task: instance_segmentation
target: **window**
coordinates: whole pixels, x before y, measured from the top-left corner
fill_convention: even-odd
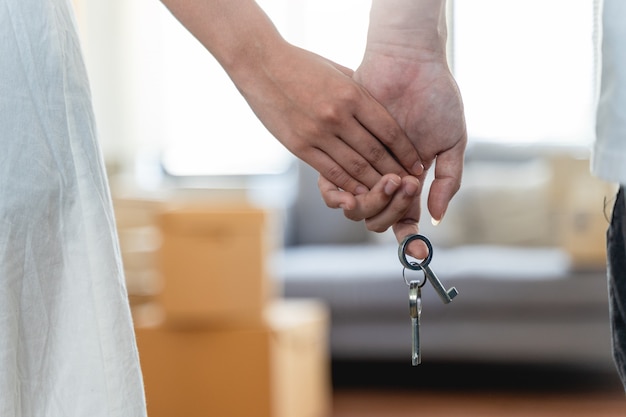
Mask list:
[[[249,175],[282,172],[294,158],[266,131],[218,64],[160,3],[153,0],[112,0],[104,4],[76,0],[82,23],[84,42],[105,155],[156,154],[168,172],[177,175]],[[595,86],[594,33],[594,0],[449,0],[452,12],[450,28],[451,62],[464,98],[470,141],[523,144],[586,144],[593,136]],[[260,0],[259,2],[289,41],[353,68],[360,62],[366,39],[370,0]]]
[[[158,33],[159,50],[138,50],[145,59],[136,62],[140,67],[137,83],[144,86],[138,98],[142,112],[141,136],[151,141],[160,136],[162,162],[166,170],[173,175],[246,175],[278,173],[287,169],[293,157],[261,124],[220,66],[192,36],[157,2],[143,6],[151,9],[154,25],[145,28],[145,39],[155,39]],[[260,4],[272,19],[286,39],[297,45],[313,51],[346,66],[357,67],[365,45],[370,2],[361,0],[261,0]],[[139,21],[146,25],[146,13]]]
[[[453,68],[463,96],[470,140],[520,144],[535,143],[569,145],[586,145],[593,137],[595,86],[595,55],[594,0],[455,0],[453,4],[452,26]]]

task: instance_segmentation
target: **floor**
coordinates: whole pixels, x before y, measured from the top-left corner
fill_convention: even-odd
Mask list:
[[[334,392],[332,417],[407,417],[411,416],[444,417],[520,417],[524,416],[541,417],[547,416],[588,417],[603,417],[626,416],[626,396],[619,380],[612,371],[566,367],[511,364],[488,365],[484,364],[423,364],[416,369],[403,363],[333,363],[333,378]]]

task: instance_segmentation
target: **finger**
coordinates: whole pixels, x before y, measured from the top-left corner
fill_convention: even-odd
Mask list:
[[[316,159],[320,167],[314,166],[320,173],[340,188],[355,194],[361,194],[366,190],[357,191],[355,184],[362,184],[370,191],[380,180],[383,174],[394,173],[401,176],[407,175],[404,170],[393,158],[376,139],[359,126],[359,129],[347,129],[343,126],[342,131],[351,140],[345,140],[338,137],[326,138],[318,144],[316,148],[310,148],[317,154],[321,153],[325,155],[318,155]],[[388,159],[389,163],[379,162],[378,165],[385,167],[380,171],[373,165],[372,160]],[[348,142],[356,142],[354,146]],[[352,118],[352,124],[357,124]],[[370,142],[370,147],[364,142]],[[365,155],[369,150],[369,155]],[[377,147],[377,150],[371,150]]]
[[[334,158],[322,149],[314,148],[300,154],[300,158],[306,162],[320,173],[320,174],[337,187],[356,195],[366,193],[371,185],[373,185],[380,179],[381,175],[375,170],[359,155],[352,149],[344,143],[338,140],[333,143],[334,149],[333,154]],[[355,178],[364,178],[367,184],[365,184]],[[344,169],[343,167],[349,167],[349,170]]]
[[[407,221],[397,222],[393,227],[393,231],[399,244],[408,236],[419,233],[419,226],[417,222]],[[428,255],[428,248],[424,242],[420,240],[414,240],[406,247],[406,254],[411,257],[415,258],[417,260],[424,260]]]
[[[424,169],[419,155],[415,147],[403,130],[385,108],[370,95],[366,93],[372,99],[366,100],[360,100],[361,107],[357,109],[355,116],[361,125],[372,135],[386,147],[404,169],[409,173],[416,176],[421,175]],[[378,148],[374,146],[369,142],[364,142],[370,146],[369,150],[358,151],[363,155],[381,172],[385,173],[392,172],[400,173],[393,171],[389,171],[391,162],[385,158],[381,158],[378,154]],[[369,159],[367,155],[371,155]]]
[[[464,141],[455,147],[438,155],[435,162],[435,170],[434,179],[431,185],[428,200],[428,208],[434,223],[440,222],[445,214],[450,201],[460,188],[462,176],[464,157],[464,150],[465,148]]]
[[[336,209],[339,208],[350,210],[355,208],[357,204],[357,200],[352,193],[340,190],[336,185],[321,175],[318,177],[318,187],[325,203],[328,207]]]
[[[355,197],[351,193],[341,190],[321,175],[318,180],[318,187],[327,206],[331,208],[340,208],[344,209],[344,215],[351,220],[360,221],[368,217],[375,215],[385,208],[398,188],[400,187],[401,179],[394,174],[389,174],[380,180],[372,190],[366,193]]]
[[[401,243],[407,236],[419,233],[419,226],[417,222],[408,220],[399,222],[393,225],[393,231],[398,242]],[[428,254],[428,247],[420,240],[415,240],[410,242],[406,249],[406,254],[411,257],[418,259],[425,259]]]
[[[344,208],[344,215],[348,218],[355,221],[360,221],[378,214],[383,211],[391,200],[401,184],[401,178],[394,174],[389,174],[381,178],[381,179],[369,192],[356,197],[356,206],[350,209]]]
[[[421,199],[421,188],[414,198],[403,218],[401,219],[393,225],[393,231],[399,244],[401,242],[408,236],[419,233],[419,223],[421,207],[420,208]],[[428,250],[425,244],[420,240],[415,240],[408,245],[407,250],[407,254],[418,259],[424,259],[428,254]],[[410,177],[405,177],[402,181],[410,181]],[[424,183],[422,177],[422,181],[420,184]],[[426,173],[422,175],[424,177]]]
[[[402,179],[402,183],[399,190],[394,193],[391,200],[383,210],[379,210],[377,214],[373,216],[369,216],[366,220],[366,225],[369,230],[377,232],[383,232],[396,223],[402,221],[408,222],[409,219],[416,221],[409,213],[414,205],[419,202],[419,194],[421,190],[420,183],[416,177],[407,176]]]

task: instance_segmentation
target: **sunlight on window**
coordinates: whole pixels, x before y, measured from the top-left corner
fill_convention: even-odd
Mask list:
[[[454,70],[463,96],[470,139],[500,142],[585,145],[593,138],[594,104],[594,49],[593,0],[456,0],[454,4],[453,53]]]
[[[470,140],[520,144],[552,144],[583,145],[593,139],[594,79],[594,49],[593,0],[454,0],[451,29],[452,65],[463,96]],[[250,175],[284,172],[293,161],[293,156],[265,129],[217,62],[169,13],[159,1],[137,0],[132,3],[134,28],[131,64],[134,79],[128,99],[133,105],[134,138],[139,148],[159,154],[166,170],[175,175]],[[262,0],[258,3],[263,7],[287,40],[351,68],[358,67],[365,45],[371,0]]]

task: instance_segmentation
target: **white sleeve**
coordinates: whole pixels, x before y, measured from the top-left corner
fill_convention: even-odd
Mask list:
[[[597,176],[608,181],[626,184],[626,49],[623,45],[626,41],[626,2],[622,0],[605,0],[602,12],[601,82],[596,117],[596,140],[593,150],[591,165],[592,172]]]

